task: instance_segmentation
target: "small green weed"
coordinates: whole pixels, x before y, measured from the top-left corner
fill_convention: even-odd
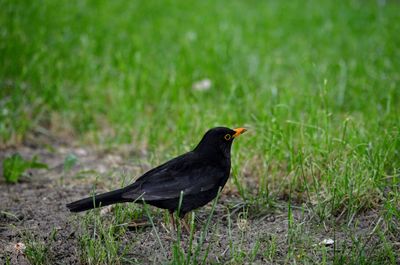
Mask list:
[[[4,159],[3,164],[3,175],[5,178],[7,183],[17,183],[20,178],[27,169],[47,169],[48,167],[46,164],[38,162],[36,156],[31,159],[32,160],[27,160],[23,159],[21,155],[18,153]]]
[[[72,169],[76,164],[78,161],[78,160],[77,156],[71,153],[67,155],[64,160],[64,169],[62,170],[67,171],[68,171]]]
[[[129,246],[125,246],[122,242],[123,235],[127,232],[126,223],[130,214],[130,211],[117,206],[117,208],[113,216],[112,220],[108,220],[104,216],[100,216],[100,208],[87,213],[80,224],[81,226],[81,234],[79,239],[80,245],[80,252],[82,263],[91,265],[104,264],[120,264],[126,261],[126,254],[129,249]]]
[[[40,265],[51,264],[50,261],[49,248],[46,242],[42,242],[37,239],[32,235],[27,235],[29,236],[26,236],[24,241],[26,242],[26,248],[24,251],[24,253],[27,258],[32,265]]]

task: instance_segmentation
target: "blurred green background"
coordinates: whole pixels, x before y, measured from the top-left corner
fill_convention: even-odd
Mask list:
[[[130,143],[154,152],[158,160],[169,158],[194,146],[206,130],[219,124],[231,127],[246,126],[251,130],[234,145],[234,175],[250,175],[258,181],[260,191],[268,193],[270,188],[284,193],[288,186],[299,191],[325,192],[323,198],[337,187],[345,202],[355,187],[359,189],[354,202],[357,207],[381,199],[383,187],[387,186],[387,175],[397,176],[399,168],[400,76],[400,8],[397,1],[104,1],[2,1],[0,5],[0,133],[3,144],[20,142],[31,132],[41,128],[61,137],[69,137],[88,143],[111,145]],[[207,80],[212,85],[197,89],[196,82]]]

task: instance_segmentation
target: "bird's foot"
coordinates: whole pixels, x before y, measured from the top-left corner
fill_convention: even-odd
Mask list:
[[[142,228],[146,227],[151,226],[151,223],[147,220],[133,220],[127,225],[128,229],[133,230],[133,229]]]
[[[183,224],[184,230],[188,233],[186,234],[190,234],[190,227],[187,223],[185,219],[183,218],[181,221],[182,226]]]

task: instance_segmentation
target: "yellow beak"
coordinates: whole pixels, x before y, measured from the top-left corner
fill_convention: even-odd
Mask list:
[[[235,130],[234,128],[235,134],[234,133],[233,138],[235,138],[247,131],[245,128],[236,128]]]

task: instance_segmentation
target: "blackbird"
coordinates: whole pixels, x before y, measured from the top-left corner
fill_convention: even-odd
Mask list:
[[[183,218],[185,214],[208,203],[217,196],[219,189],[223,188],[229,178],[231,165],[230,151],[234,139],[246,131],[245,128],[230,129],[225,127],[216,127],[207,131],[197,146],[191,151],[177,157],[147,172],[140,177],[132,184],[123,188],[86,198],[67,204],[67,206],[71,212],[79,212],[116,203],[130,202],[145,203],[168,210],[173,218],[173,213],[178,210],[181,193],[182,191],[182,199],[178,217]]]

